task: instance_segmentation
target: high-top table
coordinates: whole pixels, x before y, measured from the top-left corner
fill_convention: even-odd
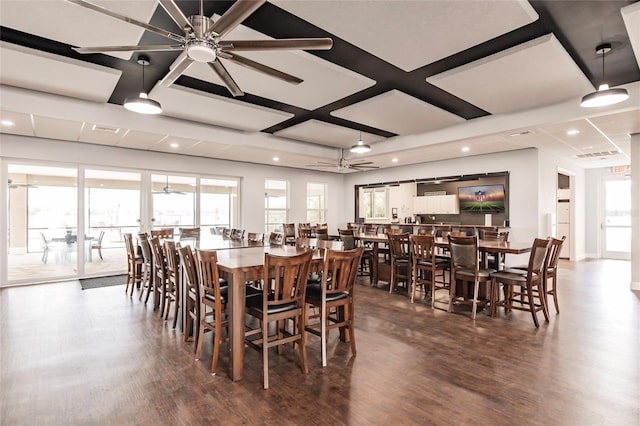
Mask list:
[[[227,306],[229,322],[230,377],[234,381],[240,380],[243,374],[245,319],[245,282],[261,279],[263,271],[265,253],[284,256],[293,256],[306,251],[292,246],[257,247],[243,248],[235,250],[218,250],[218,266],[221,276],[227,279],[229,287],[229,302]],[[317,250],[313,257],[312,263],[322,263],[322,258]]]

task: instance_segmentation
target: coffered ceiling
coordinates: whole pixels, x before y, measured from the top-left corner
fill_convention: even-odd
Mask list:
[[[317,162],[338,162],[341,148],[349,161],[367,160],[382,168],[531,147],[535,147],[585,168],[629,164],[629,133],[640,132],[640,1],[411,0],[381,1],[270,0],[262,5],[224,38],[238,40],[331,37],[334,45],[330,50],[242,52],[244,57],[303,79],[301,84],[291,84],[221,59],[245,94],[234,98],[217,75],[205,64],[195,63],[168,88],[158,84],[181,52],[150,52],[143,80],[137,53],[79,54],[72,47],[174,43],[154,33],[63,0],[0,0],[0,110],[3,133],[311,169],[337,173],[358,172],[337,167],[317,168]],[[90,0],[117,13],[179,34],[183,33],[155,0]],[[610,42],[614,49],[605,56],[605,78],[610,86],[627,87],[631,98],[616,106],[592,109],[579,108],[580,98],[602,83],[602,58],[595,53],[595,45]],[[123,100],[140,92],[143,88],[164,107],[162,116],[144,116],[124,110]],[[204,0],[204,15],[218,19],[234,2]],[[199,14],[199,1],[175,1],[186,16]],[[369,154],[350,154],[347,149],[361,138],[373,148]]]

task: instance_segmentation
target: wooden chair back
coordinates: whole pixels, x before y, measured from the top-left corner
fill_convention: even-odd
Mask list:
[[[179,234],[181,239],[196,239],[200,238],[200,236],[201,232],[200,227],[186,228],[180,227],[177,229],[179,230]]]
[[[344,250],[344,245],[343,241],[339,240],[318,240],[317,244],[317,248],[320,250],[329,250],[340,251]]]
[[[193,334],[197,348],[198,329],[200,306],[200,292],[196,264],[191,247],[190,245],[178,248],[178,255],[186,286],[186,294],[184,298],[186,309],[186,320],[184,336],[186,342],[190,337]]]
[[[416,231],[416,235],[434,235],[434,229],[431,227],[418,227]]]
[[[398,228],[388,228],[384,230],[384,233],[388,235],[399,235],[404,233],[402,229]]]
[[[308,250],[300,254],[291,256],[281,256],[265,253],[263,273],[263,312],[269,312],[271,307],[276,307],[289,304],[294,304],[299,308],[303,308],[306,288],[313,251]]]
[[[475,271],[476,276],[479,268],[478,247],[478,239],[474,236],[458,236],[450,234],[447,236],[449,243],[449,249],[451,253],[451,260],[454,276],[456,270],[466,270]]]
[[[446,238],[443,236],[443,232],[449,232],[452,230],[450,225],[435,225],[433,228],[435,236],[437,237],[441,237]]]
[[[284,235],[281,233],[275,232],[271,232],[269,239],[269,244],[272,245],[283,245],[284,241]]]
[[[222,232],[222,234],[223,238],[227,238],[227,239],[231,237],[231,229],[225,227]]]
[[[372,234],[377,233],[378,229],[378,226],[373,224],[364,224],[364,232],[367,234]]]
[[[352,250],[343,250],[327,249],[324,256],[324,260],[323,283],[322,287],[323,296],[341,293],[352,293],[355,282],[358,272],[360,261],[364,248],[360,247]]]
[[[509,235],[509,231],[500,231],[482,230],[481,235],[481,239],[486,240],[507,242],[508,240]]]
[[[263,243],[264,241],[264,234],[262,233],[257,233],[249,232],[247,235],[247,241],[250,242],[259,243]]]
[[[409,234],[395,233],[388,233],[388,237],[390,253],[392,260],[409,259]]]
[[[316,231],[316,238],[320,240],[327,240],[329,239],[328,232],[328,228],[324,227],[325,228],[317,228]]]
[[[435,262],[436,251],[435,240],[434,236],[429,234],[425,235],[410,235],[409,240],[409,249],[413,262],[422,261]]]
[[[149,234],[153,237],[157,237],[160,239],[172,239],[174,235],[174,229],[172,228],[161,228],[163,229],[151,230]]]
[[[233,239],[240,240],[244,238],[245,230],[234,228],[232,230],[231,228],[230,238]]]
[[[356,241],[354,235],[354,229],[338,229],[338,233],[341,241],[343,242],[344,250],[351,250],[357,247]]]
[[[299,227],[298,230],[298,237],[303,238],[311,238],[312,232],[312,231],[311,227]]]
[[[196,264],[200,297],[204,298],[208,296],[208,300],[214,304],[216,311],[221,312],[223,301],[221,294],[220,277],[217,262],[217,252],[214,250],[204,250],[196,249]],[[201,319],[205,313],[200,314]]]
[[[318,240],[316,238],[304,237],[297,237],[295,243],[297,248],[316,250],[318,244]]]

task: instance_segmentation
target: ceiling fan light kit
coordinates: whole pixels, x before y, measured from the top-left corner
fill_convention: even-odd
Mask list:
[[[625,101],[629,96],[626,89],[620,88],[610,89],[608,83],[602,83],[596,92],[589,93],[583,97],[580,106],[589,108],[594,107],[599,107],[611,105]],[[602,79],[605,80],[605,70],[604,57],[612,48],[610,43],[604,43],[597,46],[595,52],[597,54],[602,56]]]
[[[145,114],[160,114],[162,111],[161,104],[153,99],[148,98],[147,92],[146,94],[143,90],[138,97],[125,98],[124,107],[128,110],[138,113]],[[144,91],[144,70],[145,66],[150,64],[149,58],[143,55],[139,55],[137,62],[142,66],[142,86]]]

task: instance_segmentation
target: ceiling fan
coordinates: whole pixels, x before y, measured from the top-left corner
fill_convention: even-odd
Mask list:
[[[259,63],[237,54],[238,51],[303,50],[329,50],[333,43],[332,38],[305,38],[262,40],[221,40],[224,36],[235,28],[262,5],[267,0],[237,0],[217,21],[203,14],[203,0],[200,0],[200,14],[186,17],[173,0],[157,0],[175,23],[184,31],[184,36],[117,13],[105,8],[83,0],[66,0],[72,3],[140,27],[169,39],[177,44],[152,45],[85,47],[74,47],[77,52],[85,54],[92,53],[119,52],[183,51],[170,67],[169,71],[158,83],[163,87],[168,87],[195,62],[207,63],[220,78],[233,96],[245,95],[220,60],[221,58],[237,64],[293,84],[302,83],[302,79]]]
[[[13,182],[13,180],[12,179],[8,179],[8,186],[10,189],[23,188],[37,188],[37,186],[31,184],[25,183],[21,183]]]
[[[312,165],[307,165],[307,167],[326,167],[337,168],[340,170],[354,170],[363,171],[369,169],[376,169],[380,166],[374,166],[372,161],[359,161],[350,163],[343,155],[343,149],[340,149],[340,157],[337,164],[333,163],[319,161]]]
[[[176,194],[183,195],[187,194],[184,192],[173,190],[173,189],[169,184],[169,178],[167,175],[166,185],[167,186],[163,187],[161,191],[153,191],[154,194],[165,194],[169,195],[170,194]]]

